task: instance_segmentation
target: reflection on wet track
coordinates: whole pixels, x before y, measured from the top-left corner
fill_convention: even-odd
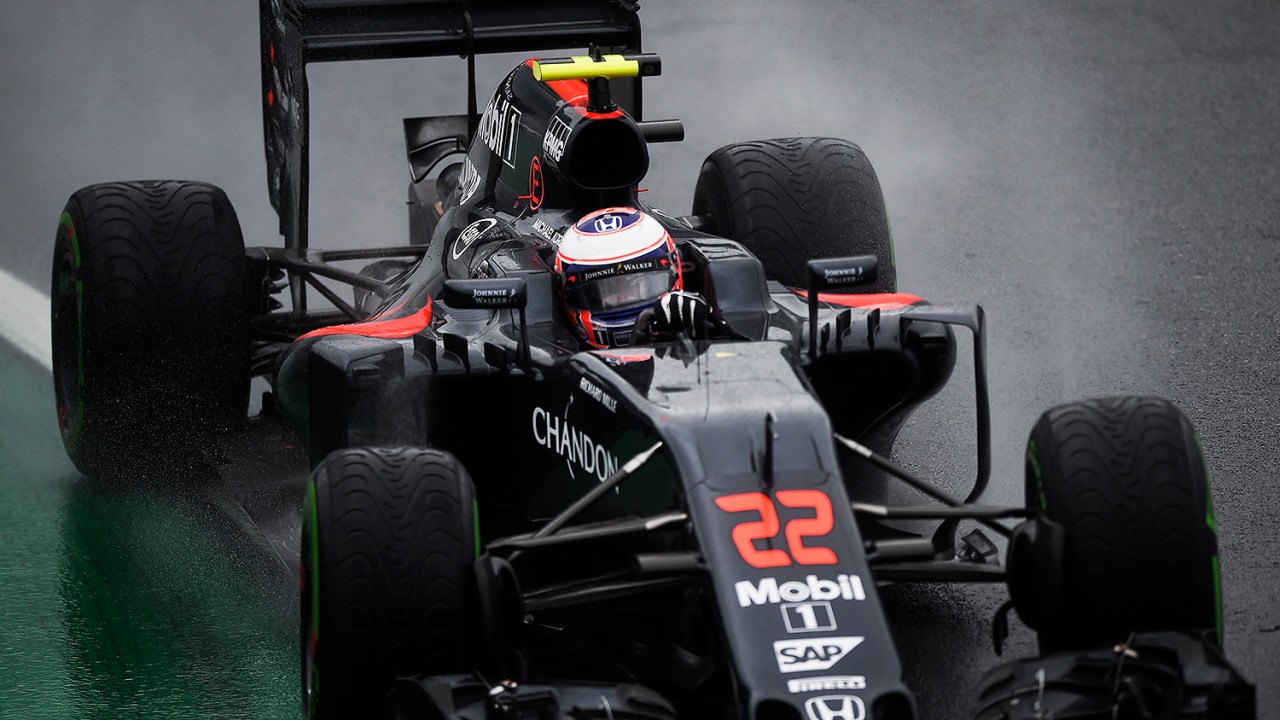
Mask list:
[[[203,499],[101,488],[84,479],[68,487],[59,524],[58,566],[60,610],[66,633],[66,657],[74,705],[119,713],[146,708],[148,715],[172,715],[193,710],[207,716],[285,717],[296,702],[293,626],[258,588],[263,579],[251,577],[254,566],[241,558],[252,549],[220,526],[219,510]]]
[[[246,516],[237,517],[234,493],[217,478],[158,478],[153,481],[108,484],[81,477],[65,458],[52,416],[52,387],[47,374],[10,348],[0,344],[0,364],[8,389],[0,414],[0,490],[5,556],[0,565],[0,668],[7,690],[0,694],[0,717],[283,718],[296,716],[298,683],[295,644],[295,582],[270,545],[256,540]]]

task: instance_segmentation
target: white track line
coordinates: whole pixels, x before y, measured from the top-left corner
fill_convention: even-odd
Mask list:
[[[46,369],[51,371],[50,317],[51,313],[50,301],[47,296],[0,267],[0,301],[10,309],[0,313],[0,337],[8,341]]]

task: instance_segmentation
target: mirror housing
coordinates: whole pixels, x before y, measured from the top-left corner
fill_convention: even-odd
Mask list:
[[[504,277],[500,278],[458,279],[446,279],[441,295],[441,300],[450,307],[461,309],[490,309],[494,310],[511,309],[519,311],[519,337],[517,343],[517,356],[520,367],[527,373],[532,372],[525,310],[527,302],[527,283],[523,277]]]
[[[824,291],[844,291],[872,284],[877,280],[878,260],[875,255],[810,260],[807,264],[808,272],[807,296],[809,315],[809,354],[811,359],[817,359],[817,323],[819,294]]]
[[[811,295],[818,292],[847,290],[872,284],[877,280],[878,260],[875,255],[809,260],[808,265],[808,290]]]
[[[526,279],[519,277],[503,277],[505,278],[451,279],[445,281],[441,298],[446,305],[460,309],[524,309],[527,302],[527,290]]]

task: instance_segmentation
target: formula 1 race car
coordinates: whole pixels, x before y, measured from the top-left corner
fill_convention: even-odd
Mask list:
[[[1032,430],[1026,453],[1026,505],[1003,508],[976,504],[991,474],[983,311],[976,305],[936,306],[897,290],[889,225],[877,176],[859,146],[830,138],[794,138],[726,145],[703,163],[690,215],[677,217],[645,204],[636,191],[649,166],[648,144],[682,139],[678,120],[642,121],[641,78],[661,75],[660,58],[640,52],[638,8],[625,0],[521,2],[261,0],[263,91],[269,188],[286,246],[247,249],[226,195],[208,184],[166,182],[95,185],[73,194],[59,224],[53,268],[53,345],[59,421],[70,457],[89,475],[209,464],[221,433],[245,421],[251,377],[269,376],[275,405],[303,439],[313,463],[302,516],[300,612],[303,701],[307,717],[538,718],[902,719],[918,715],[876,588],[886,582],[1006,582],[1011,599],[995,618],[995,644],[1003,642],[1010,608],[1037,634],[1042,656],[1002,664],[982,681],[976,717],[1253,718],[1253,689],[1223,658],[1215,525],[1205,467],[1191,423],[1168,401],[1131,397],[1071,403],[1046,412]],[[317,251],[307,247],[307,62],[549,50],[588,47],[586,55],[534,58],[514,67],[480,111],[473,64],[467,114],[406,120],[411,238],[405,247]],[[644,269],[705,300],[709,314],[697,328],[641,332],[647,315],[619,330],[586,324],[565,310],[568,294],[600,300],[631,255],[576,275],[560,262],[571,235],[602,235],[642,223],[655,235]],[[955,498],[888,459],[903,420],[948,381],[959,354],[955,330],[971,335],[976,399],[977,478],[966,498]],[[901,482],[937,504],[889,504],[889,484]],[[988,532],[1008,539],[1004,563]],[[333,307],[309,308],[312,290]]]

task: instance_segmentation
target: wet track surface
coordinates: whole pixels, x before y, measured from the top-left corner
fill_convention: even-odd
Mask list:
[[[1019,502],[1025,435],[1043,409],[1079,397],[1135,393],[1168,396],[1189,415],[1202,435],[1213,484],[1221,544],[1228,655],[1259,688],[1259,718],[1280,718],[1280,513],[1273,476],[1280,460],[1280,323],[1280,5],[1263,1],[1110,3],[1099,0],[1072,4],[743,2],[730,13],[687,3],[645,2],[646,49],[663,55],[665,75],[646,84],[647,117],[684,119],[688,141],[654,148],[646,199],[673,212],[687,212],[700,159],[728,141],[791,135],[839,135],[862,145],[881,174],[894,228],[900,287],[939,302],[981,302],[989,314],[995,474],[985,502]],[[0,677],[0,717],[295,717],[296,510],[303,466],[286,436],[270,425],[233,440],[229,463],[216,478],[168,478],[165,492],[102,486],[78,476],[59,448],[48,373],[0,340]],[[0,12],[0,266],[38,288],[45,288],[55,220],[68,195],[84,184],[112,179],[182,177],[211,181],[227,189],[251,245],[278,243],[266,192],[259,109],[255,4],[14,0]],[[462,111],[464,63],[443,60],[313,67],[313,231],[319,245],[384,245],[405,237],[402,117]],[[967,718],[974,682],[998,661],[989,643],[990,616],[1006,596],[1003,588],[933,587],[882,589],[923,718]],[[899,445],[900,462],[958,489],[973,472],[969,376],[960,370],[951,388],[915,418]],[[481,89],[502,77],[511,59],[481,61]],[[1031,652],[1031,634],[1015,623],[1010,652]]]
[[[248,482],[234,487],[215,477],[170,476],[111,483],[82,478],[65,458],[51,409],[52,383],[47,372],[3,344],[0,359],[8,388],[1,424],[0,480],[5,490],[0,516],[5,532],[0,647],[0,717],[292,717],[296,715],[297,664],[294,649],[296,585],[283,558],[245,508],[252,507],[264,523],[285,504],[256,494]],[[240,460],[226,468],[243,477],[261,477],[250,464]],[[296,529],[272,528],[282,544],[297,545]],[[292,520],[299,497],[287,497]],[[278,448],[281,459],[290,458],[288,448]],[[262,437],[255,437],[254,447],[266,447]]]

